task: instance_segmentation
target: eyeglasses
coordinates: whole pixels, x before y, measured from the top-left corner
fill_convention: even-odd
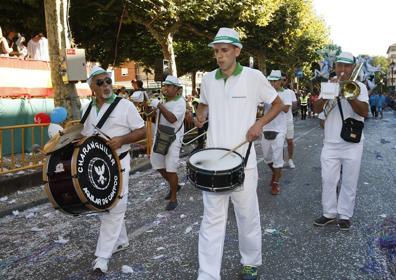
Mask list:
[[[109,85],[113,84],[112,83],[112,79],[108,77],[104,79],[97,79],[96,81],[96,85],[100,87],[101,86],[105,83]]]

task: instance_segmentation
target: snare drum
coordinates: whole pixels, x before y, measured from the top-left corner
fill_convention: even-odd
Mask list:
[[[236,152],[234,152],[220,160],[216,160],[223,156],[230,149],[218,148],[208,148],[206,149],[200,150],[192,154],[187,163],[187,175],[190,182],[197,188],[204,191],[215,192],[231,191],[242,184],[244,180],[244,160],[242,156]]]
[[[116,205],[122,192],[122,174],[120,162],[116,152],[106,144],[106,140],[99,136],[91,136],[71,143],[51,153],[47,159],[45,167],[43,169],[43,178],[46,183],[45,189],[49,199],[55,209],[58,209],[68,214],[78,215],[90,211],[104,211],[110,209]]]

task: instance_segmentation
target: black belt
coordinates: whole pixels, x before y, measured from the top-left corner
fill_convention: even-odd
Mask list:
[[[128,151],[124,152],[119,155],[119,159],[122,160],[124,157],[125,159],[125,156],[129,153],[129,149]]]

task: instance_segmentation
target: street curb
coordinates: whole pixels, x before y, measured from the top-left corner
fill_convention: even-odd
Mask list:
[[[17,204],[11,207],[10,207],[0,210],[0,218],[5,217],[3,216],[11,215],[14,211],[18,210],[19,211],[23,211],[30,208],[49,202],[48,198],[46,197],[42,198],[25,203]],[[137,172],[139,172],[147,170],[151,168],[151,164],[149,159],[148,159],[143,162],[139,164],[132,168],[131,169],[129,173],[131,175]],[[30,187],[38,187],[45,183],[41,180],[36,184],[34,185],[30,184]],[[42,172],[37,172],[33,174],[29,174],[29,176],[39,176],[42,180],[41,175],[42,177]],[[29,187],[29,186],[25,187],[21,189],[25,189]],[[19,188],[15,190],[19,190],[22,188]]]

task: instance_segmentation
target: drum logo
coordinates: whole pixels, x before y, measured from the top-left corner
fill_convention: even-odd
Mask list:
[[[77,158],[77,167],[78,177],[82,190],[89,201],[96,207],[103,209],[112,204],[117,197],[116,194],[119,189],[119,185],[118,166],[111,148],[102,139],[95,137],[91,137],[79,147],[79,152]]]

